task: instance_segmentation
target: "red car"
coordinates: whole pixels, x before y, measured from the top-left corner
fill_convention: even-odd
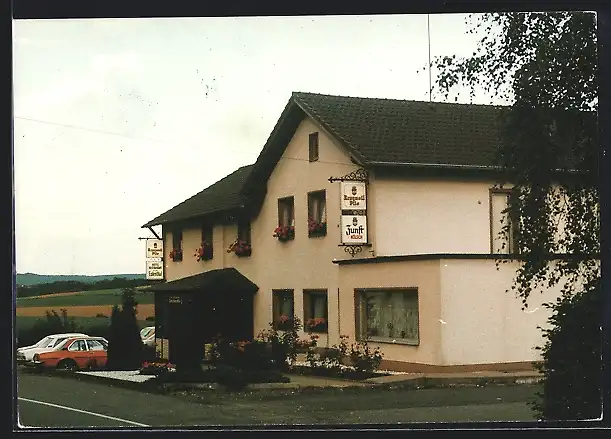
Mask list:
[[[52,368],[69,370],[104,368],[107,360],[107,355],[108,341],[101,337],[72,337],[67,339],[56,347],[54,350],[35,354],[32,361],[32,365],[39,369],[47,369]]]

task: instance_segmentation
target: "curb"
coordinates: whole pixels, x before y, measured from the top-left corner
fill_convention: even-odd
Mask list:
[[[503,386],[537,384],[544,379],[539,376],[531,376],[513,377],[504,377],[421,377],[382,383],[365,380],[354,385],[344,386],[332,386],[302,385],[298,383],[255,383],[246,385],[242,391],[288,390],[309,391],[328,389],[342,390],[363,389],[401,389],[410,390],[438,388]],[[148,381],[138,382],[124,380],[100,376],[55,370],[43,372],[44,375],[55,376],[83,381],[103,383],[115,387],[119,387],[147,393],[167,393],[168,391],[189,389],[227,391],[226,387],[217,383],[164,383],[160,384]]]
[[[521,385],[534,384],[541,382],[544,378],[536,376],[528,377],[462,377],[458,378],[424,377],[386,383],[377,383],[373,385],[378,388],[401,389],[448,388],[449,387],[476,387]]]

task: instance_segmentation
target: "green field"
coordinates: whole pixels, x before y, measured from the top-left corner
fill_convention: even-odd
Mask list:
[[[75,322],[82,327],[85,328],[110,324],[110,318],[94,317],[74,317]],[[39,320],[44,321],[46,317],[22,316],[16,316],[16,328],[19,332],[21,330],[26,330],[34,326],[35,323]],[[154,321],[138,320],[138,324],[140,328],[154,325]],[[71,319],[72,316],[68,315]]]
[[[31,297],[25,297],[17,298],[16,303],[16,307],[59,307],[82,306],[114,305],[121,303],[121,289],[109,289],[107,290],[99,290],[85,291],[69,295],[54,295]],[[154,304],[154,294],[151,292],[140,291],[136,290],[135,298],[138,304]]]

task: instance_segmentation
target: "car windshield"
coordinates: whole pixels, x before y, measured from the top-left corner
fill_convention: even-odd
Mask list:
[[[154,331],[155,328],[153,327],[148,327],[150,328],[145,328],[141,330],[141,336],[142,338],[146,338],[151,335]]]
[[[67,338],[58,338],[55,342],[52,347],[57,347],[64,342]]]
[[[54,349],[58,350],[64,347],[69,339],[70,338],[61,338],[63,339],[58,339],[58,343],[55,344]]]
[[[37,343],[34,346],[38,348],[45,347],[50,343],[52,339],[49,337],[45,337]]]

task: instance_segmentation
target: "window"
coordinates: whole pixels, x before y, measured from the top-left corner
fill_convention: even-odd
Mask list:
[[[318,161],[319,157],[319,134],[318,132],[314,132],[309,135],[309,161],[311,162]]]
[[[105,350],[104,345],[100,342],[96,340],[87,340],[87,343],[90,351],[96,351]]]
[[[308,236],[310,237],[325,236],[327,231],[326,216],[326,193],[324,189],[320,191],[317,191],[308,193]]]
[[[292,324],[294,320],[294,296],[292,290],[273,290],[272,293],[273,319],[274,327],[277,329],[288,329]]]
[[[357,291],[357,326],[360,339],[365,339],[417,345],[419,341],[419,318],[418,293],[416,289],[377,289],[375,290],[363,290]]]
[[[243,219],[238,222],[238,240],[242,241],[249,244],[251,243],[251,224],[249,220],[248,220]]]
[[[85,340],[78,340],[74,342],[73,342],[68,349],[70,351],[85,351],[87,350],[87,346],[86,345]]]
[[[305,290],[303,295],[304,303],[304,330],[307,332],[322,332],[326,333],[328,329],[328,305],[327,290]]]
[[[201,247],[200,258],[204,260],[209,260],[213,258],[213,226],[209,223],[205,223],[202,225],[201,236]]]
[[[175,228],[172,232],[172,249],[170,254],[170,258],[174,261],[182,261],[182,255],[183,257],[182,246],[183,236],[181,228]]]
[[[274,234],[280,241],[285,241],[294,239],[295,230],[294,226],[295,221],[294,212],[294,197],[289,197],[278,199],[278,226],[274,232]]]
[[[287,227],[294,226],[294,197],[287,197],[278,200],[278,226]]]
[[[493,190],[490,194],[490,227],[491,252],[494,254],[512,254],[517,253],[517,228],[518,222],[513,220],[513,216],[509,211],[509,203],[510,191]],[[502,232],[509,222],[509,236]]]

